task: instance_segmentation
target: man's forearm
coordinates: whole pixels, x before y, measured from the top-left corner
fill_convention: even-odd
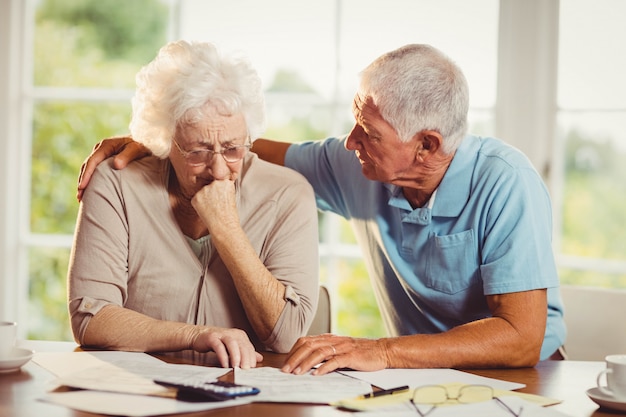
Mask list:
[[[528,337],[515,331],[506,321],[500,318],[493,317],[469,323],[443,333],[406,336],[386,339],[387,349],[392,360],[391,367],[396,368],[437,368],[441,367],[450,368],[490,368],[494,367],[511,368],[534,366],[538,360],[542,341],[535,337]]]
[[[282,142],[265,139],[258,139],[253,142],[252,151],[256,153],[260,158],[269,162],[279,165],[284,166],[285,162],[285,157],[287,150],[291,144],[287,142]]]

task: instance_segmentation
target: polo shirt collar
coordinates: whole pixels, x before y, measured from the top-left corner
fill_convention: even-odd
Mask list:
[[[474,136],[468,136],[463,141],[457,150],[450,165],[447,170],[438,188],[438,193],[437,200],[433,207],[433,216],[450,217],[458,217],[470,198],[472,178],[476,161],[476,157],[480,148],[480,142],[478,138]]]
[[[384,184],[389,191],[391,196],[388,202],[389,205],[395,207],[408,211],[415,212],[414,215],[420,216],[417,212],[427,210],[431,212],[432,216],[449,217],[457,217],[461,212],[470,197],[473,168],[480,145],[479,138],[472,136],[468,136],[463,141],[457,150],[454,157],[441,182],[431,197],[426,207],[413,210],[408,202],[404,197],[402,193],[401,187],[390,184]]]

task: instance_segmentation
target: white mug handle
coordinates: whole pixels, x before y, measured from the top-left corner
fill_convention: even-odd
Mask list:
[[[613,397],[614,395],[613,391],[612,391],[608,388],[608,384],[607,382],[607,386],[603,386],[600,381],[603,375],[605,374],[612,373],[612,369],[608,368],[599,373],[597,377],[597,386],[600,391],[604,394]]]

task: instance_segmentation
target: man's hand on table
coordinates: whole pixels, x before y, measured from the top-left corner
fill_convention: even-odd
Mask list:
[[[365,371],[373,371],[388,368],[387,353],[383,339],[372,340],[339,336],[328,334],[313,336],[308,336],[298,339],[291,350],[282,369],[283,373],[302,374],[306,373],[322,362],[322,364],[311,373],[315,375],[322,375],[343,368]]]

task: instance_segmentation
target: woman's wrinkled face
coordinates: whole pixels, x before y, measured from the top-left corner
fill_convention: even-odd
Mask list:
[[[182,192],[190,198],[206,185],[217,180],[236,180],[243,166],[243,158],[247,150],[243,145],[249,144],[249,140],[245,120],[241,113],[228,116],[222,115],[213,110],[198,123],[182,125],[178,127],[171,148],[169,158],[174,169]],[[232,159],[233,153],[242,158],[233,162],[229,162],[225,159]]]

